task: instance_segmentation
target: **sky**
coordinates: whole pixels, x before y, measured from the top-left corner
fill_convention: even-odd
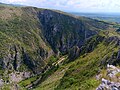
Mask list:
[[[99,12],[97,13],[101,12],[105,12],[105,13],[107,12],[114,13],[112,12],[116,13],[120,13],[120,0],[0,0],[0,2],[11,4],[18,4],[30,6],[33,6],[41,8],[47,8],[60,10],[64,11],[75,12]]]

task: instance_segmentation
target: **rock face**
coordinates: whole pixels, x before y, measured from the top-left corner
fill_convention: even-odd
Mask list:
[[[17,72],[9,74],[10,82],[10,83],[15,82],[13,83],[17,83],[24,79],[28,78],[32,75],[31,74],[30,72]]]
[[[120,69],[119,69],[116,67],[112,65],[109,65],[108,63],[107,67],[107,71],[108,75],[110,78],[114,78],[116,74],[120,73]]]
[[[107,68],[107,77],[108,77],[111,79],[109,80],[102,78],[101,84],[100,84],[96,90],[120,90],[120,76],[117,76],[117,74],[120,74],[120,69],[119,69],[116,67],[112,65],[109,65],[108,63]],[[101,76],[102,76],[102,75],[101,74]]]
[[[118,49],[117,51],[113,51],[111,55],[110,56],[106,55],[102,58],[101,63],[101,67],[102,65],[106,66],[107,64],[114,65],[115,66],[120,64],[120,50]],[[110,36],[112,37],[104,38],[104,43],[107,45],[111,44],[110,43],[115,45],[115,47],[119,47],[120,45],[120,38],[116,36]]]
[[[120,83],[112,82],[108,80],[104,79],[102,79],[102,82],[96,90],[120,90]]]
[[[1,88],[4,84],[4,83],[3,79],[0,79],[0,86]]]
[[[44,10],[43,11],[39,13],[39,17],[42,27],[42,32],[44,36],[46,41],[51,45],[52,49],[56,52],[60,51],[61,53],[65,54],[69,52],[69,49],[75,46],[81,47],[84,44],[85,40],[86,39],[96,34],[98,32],[91,30],[90,31],[90,27],[89,29],[86,24],[85,25],[83,21],[70,16],[55,12],[56,11]]]

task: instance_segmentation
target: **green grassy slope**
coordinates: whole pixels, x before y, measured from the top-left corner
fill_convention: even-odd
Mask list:
[[[95,90],[96,88],[100,83],[100,81],[96,80],[96,75],[98,74],[99,70],[104,70],[105,67],[107,63],[107,61],[105,61],[103,65],[101,62],[103,62],[105,57],[109,58],[113,55],[111,54],[118,52],[119,48],[119,46],[116,46],[116,45],[115,41],[108,43],[107,42],[103,40],[102,42],[98,43],[94,50],[92,52],[88,53],[86,53],[82,55],[74,61],[72,62],[61,65],[59,69],[51,75],[36,88],[33,90],[48,90],[46,89],[55,90]],[[94,37],[93,39],[95,39]]]
[[[5,75],[7,75],[10,72],[16,71],[21,72],[25,71],[29,71],[32,73],[38,73],[45,67],[46,63],[46,59],[53,54],[51,49],[50,46],[43,41],[41,31],[39,27],[39,22],[36,15],[32,15],[32,8],[26,12],[25,9],[26,8],[18,7],[14,7],[10,6],[4,7],[6,6],[0,6],[0,44],[0,58],[1,62],[0,63],[1,67],[0,69],[7,72]],[[4,77],[4,73],[2,71],[3,77]],[[28,59],[27,61],[25,60]],[[50,55],[49,53],[50,51]]]
[[[40,9],[33,7],[16,7],[10,6],[0,5],[0,75],[4,81],[9,82],[8,87],[14,83],[10,83],[9,74],[13,73],[18,72],[18,74],[22,72],[30,72],[32,78],[28,78],[18,83],[22,87],[24,88],[30,84],[32,84],[41,77],[40,84],[35,86],[35,90],[46,90],[50,89],[52,90],[56,89],[57,90],[70,89],[74,90],[75,89],[93,89],[100,83],[94,78],[99,69],[100,63],[103,57],[107,56],[108,59],[112,54],[113,51],[116,52],[118,51],[118,47],[111,41],[106,44],[109,38],[115,36],[119,37],[119,34],[114,31],[113,25],[105,22],[94,20],[88,18],[78,17],[72,16],[63,12],[52,10],[44,9]],[[67,55],[68,59],[61,59],[62,55]],[[103,60],[106,65],[107,60]],[[5,83],[4,87],[7,88]],[[99,36],[102,37],[103,38],[99,38]]]
[[[59,53],[59,51],[64,54],[68,53],[70,48],[74,46],[75,45],[79,45],[79,46],[83,43],[84,43],[85,36],[85,32],[87,32],[87,36],[89,37],[95,34],[96,32],[95,30],[97,29],[98,30],[103,28],[99,28],[92,26],[91,27],[92,28],[97,28],[95,29],[91,29],[88,27],[90,27],[90,23],[86,24],[88,21],[81,19],[75,18],[77,17],[72,16],[56,11],[53,10],[39,9],[32,7],[20,7],[6,6],[2,6],[1,4],[0,9],[0,45],[1,53],[0,55],[1,59],[7,59],[3,57],[8,57],[6,58],[10,61],[10,65],[12,63],[17,64],[20,61],[19,60],[14,60],[15,57],[13,57],[17,52],[19,53],[18,58],[22,59],[23,58],[24,59],[23,55],[22,57],[23,52],[25,57],[26,55],[30,58],[29,62],[25,61],[24,63],[20,60],[23,64],[25,64],[24,67],[21,66],[22,64],[18,67],[13,65],[13,69],[12,70],[16,69],[17,67],[17,70],[20,70],[24,68],[28,67],[28,69],[32,69],[36,68],[36,72],[42,69],[44,66],[46,62],[45,62],[40,59],[44,59],[50,56],[50,52],[51,54],[53,48],[54,52],[56,49]],[[108,27],[110,26],[107,24],[101,23],[101,25]],[[12,61],[8,59],[11,59],[8,56],[9,54],[11,58],[12,56]],[[50,16],[55,16],[50,20],[48,20],[52,17]],[[31,63],[32,67],[30,67],[29,63]],[[9,66],[7,67],[10,67],[7,69],[12,68],[11,66]],[[106,28],[102,27],[104,28],[102,29],[108,29]],[[6,67],[8,66],[7,65],[5,65]],[[32,64],[35,63],[35,65]],[[47,20],[45,21],[42,20]],[[15,50],[16,48],[16,52]],[[38,68],[39,66],[39,70]]]

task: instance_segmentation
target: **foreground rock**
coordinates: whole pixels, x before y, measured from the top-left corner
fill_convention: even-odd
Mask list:
[[[116,67],[112,65],[107,65],[107,72],[106,77],[110,79],[111,80],[109,80],[102,78],[101,84],[98,86],[96,90],[120,90],[120,77],[118,76],[120,72],[120,69],[119,69]],[[100,75],[99,74],[99,76],[100,76]],[[98,76],[97,75],[97,77],[98,77]]]
[[[116,82],[112,82],[103,78],[102,77],[102,82],[96,90],[120,90],[120,83]]]

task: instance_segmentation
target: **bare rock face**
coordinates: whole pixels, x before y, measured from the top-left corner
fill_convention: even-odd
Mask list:
[[[96,34],[96,32],[92,30],[89,29],[82,21],[82,20],[77,19],[73,17],[59,13],[49,10],[42,10],[44,11],[40,12],[38,17],[39,17],[41,24],[43,36],[44,36],[46,41],[50,44],[53,50],[58,53],[59,51],[64,54],[68,53],[70,48],[75,47],[73,46],[81,47],[84,43],[85,39],[86,39]]]
[[[9,74],[10,82],[10,83],[14,83],[12,82],[16,83],[21,82],[19,81],[26,79],[24,78],[28,78],[32,75],[31,74],[30,72],[17,72]]]
[[[120,73],[120,69],[119,69],[116,67],[112,65],[109,65],[108,63],[107,68],[107,76],[105,76],[111,79],[109,80],[102,78],[101,84],[100,84],[96,90],[120,90],[120,76],[118,76],[116,75]]]
[[[16,46],[9,46],[9,48],[7,52],[5,53],[4,57],[0,59],[1,60],[0,62],[1,68],[5,69],[9,71],[9,70],[11,71],[15,71],[13,70],[20,72],[22,72],[29,69],[35,73],[42,71],[40,69],[36,71],[35,72],[35,68],[38,69],[36,68],[40,68],[40,62],[44,67],[45,63],[44,65],[44,60],[50,57],[53,53],[52,51],[49,52],[43,48],[41,48],[41,47],[36,50],[37,55],[35,56],[37,57],[35,61],[32,56],[32,55],[29,54],[24,48],[20,47],[19,48],[16,44]],[[26,67],[28,68],[25,68]]]
[[[102,82],[96,90],[120,90],[120,83],[116,82],[112,82],[103,78],[102,81]]]
[[[4,84],[4,83],[3,79],[0,79],[0,86],[1,88]]]

